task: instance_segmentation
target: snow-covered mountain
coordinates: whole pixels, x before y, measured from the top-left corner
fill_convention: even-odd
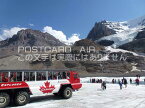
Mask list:
[[[139,26],[145,26],[145,15],[140,17],[127,21],[128,22],[126,22],[130,28],[136,27]]]
[[[119,46],[133,41],[138,34],[140,32],[144,30],[145,26],[145,16],[144,16],[134,19],[128,21],[118,22],[105,21],[97,23],[95,25],[92,29],[88,35],[88,37],[86,38],[93,40],[97,42],[104,41],[104,40],[113,41],[112,46],[115,47],[119,47]],[[114,32],[109,32],[112,31]]]
[[[112,46],[116,48],[117,47],[119,46],[127,43],[133,41],[136,36],[137,36],[138,32],[140,32],[142,27],[141,28],[139,27],[133,27],[135,28],[130,28],[125,30],[121,32],[119,31],[118,33],[111,35],[101,38],[98,40],[97,41],[105,40],[109,40],[114,41],[114,44]]]

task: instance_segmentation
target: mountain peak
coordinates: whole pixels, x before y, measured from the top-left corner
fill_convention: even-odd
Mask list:
[[[107,21],[104,20],[100,22],[96,22],[94,26],[90,32],[89,33],[87,37],[87,39],[93,40],[93,41],[97,39],[101,38],[105,36],[112,35],[110,34],[114,34],[117,32],[115,30],[111,29],[110,28],[105,25],[107,25]]]
[[[65,45],[53,36],[47,33],[44,33],[38,30],[26,29],[24,30],[20,30],[17,34],[12,36],[12,38],[9,38],[5,40],[0,42],[0,47],[4,47],[8,46],[15,47],[22,45],[23,46],[29,46],[27,45],[34,46],[46,46],[44,45],[53,46],[58,46]]]
[[[128,21],[127,22],[129,27],[143,26],[145,26],[145,15],[134,19],[132,19]]]
[[[25,29],[18,31],[18,33],[16,34],[20,35],[33,34],[37,34],[38,35],[42,34],[42,32],[38,30],[27,29],[23,30]]]
[[[136,40],[136,36],[142,31],[145,31],[143,28],[145,28],[145,16],[141,16],[143,17],[139,17],[128,21],[120,22],[104,21],[106,20],[96,23],[95,24],[95,25],[89,33],[87,39],[89,39],[98,42],[96,43],[100,43],[100,41],[106,44],[107,42],[112,43],[110,44],[114,47],[119,47],[121,45],[125,44],[129,42],[134,41],[135,38]],[[141,35],[142,36],[137,36],[140,37],[145,37]],[[141,34],[143,34],[142,32]]]

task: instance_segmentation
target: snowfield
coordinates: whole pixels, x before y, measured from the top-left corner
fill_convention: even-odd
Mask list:
[[[107,89],[103,91],[101,88],[101,85],[97,83],[83,83],[83,87],[78,91],[73,92],[73,94],[72,98],[65,100],[58,97],[52,96],[54,95],[39,97],[32,97],[30,103],[24,106],[18,107],[19,108],[145,108],[145,86],[144,84],[137,86],[134,84],[128,84],[128,87],[121,90],[120,91],[119,86],[120,85],[116,84],[107,83]],[[85,78],[88,80],[83,80],[84,82],[88,81],[89,78]],[[110,82],[111,80],[113,78],[110,78]],[[8,107],[11,108],[15,108],[13,107]],[[108,77],[106,80],[109,79]]]
[[[136,36],[137,36],[138,32],[142,31],[145,27],[145,16],[142,16],[128,21],[118,22],[107,21],[103,24],[106,24],[104,25],[111,29],[117,32],[115,33],[117,34],[108,35],[110,36],[105,36],[101,38],[98,40],[95,41],[97,42],[103,40],[109,40],[114,41],[114,44],[112,45],[111,46],[115,48],[119,47],[119,46],[130,42],[133,41]]]
[[[104,37],[103,37],[96,41],[107,40],[115,41],[113,42],[115,43],[111,46],[115,48],[119,47],[119,46],[130,42],[133,41],[133,40],[137,35],[140,30],[141,32],[142,27],[138,27],[134,28],[131,28],[127,30],[120,32],[116,34],[111,35]]]

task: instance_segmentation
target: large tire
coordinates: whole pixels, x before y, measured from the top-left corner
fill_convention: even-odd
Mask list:
[[[25,91],[21,91],[17,93],[15,97],[15,104],[18,106],[22,106],[28,103],[29,103],[30,99],[30,95]]]
[[[10,101],[10,97],[7,93],[3,92],[1,93],[0,94],[0,108],[4,108],[9,105]]]
[[[72,89],[69,87],[67,87],[63,89],[61,94],[64,99],[70,99],[68,98],[72,97]]]
[[[53,92],[54,96],[59,96],[59,93],[54,93]]]

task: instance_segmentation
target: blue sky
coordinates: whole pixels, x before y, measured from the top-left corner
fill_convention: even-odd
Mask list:
[[[1,29],[6,28],[16,27],[16,26],[35,29],[42,30],[45,26],[49,26],[56,30],[64,31],[63,32],[65,35],[70,36],[74,33],[78,33],[80,34],[80,38],[85,38],[90,30],[97,21],[105,20],[116,21],[122,21],[127,20],[141,16],[145,15],[145,0],[1,0],[0,3],[0,27]],[[30,26],[29,24],[34,24],[34,26]]]

